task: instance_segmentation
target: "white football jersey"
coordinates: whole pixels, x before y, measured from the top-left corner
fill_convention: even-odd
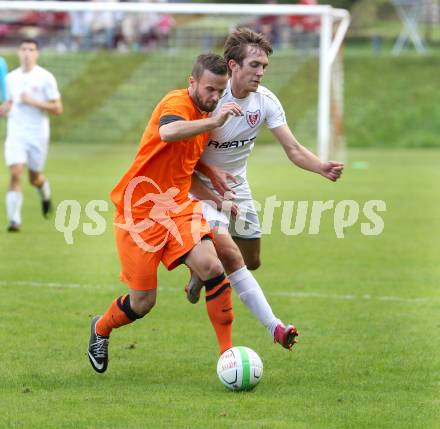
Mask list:
[[[29,105],[21,101],[21,94],[24,92],[28,93],[34,99],[45,102],[59,99],[60,95],[55,78],[50,72],[39,66],[35,66],[30,72],[24,72],[20,67],[9,73],[6,78],[6,88],[7,100],[12,101],[12,107],[8,115],[7,130],[7,138],[33,138],[37,141],[49,138],[49,117],[48,113],[38,108]]]
[[[240,99],[235,98],[232,94],[229,82],[224,94],[212,115],[216,114],[223,104],[230,102],[235,102],[242,108],[243,117],[229,117],[223,126],[215,129],[211,133],[201,158],[203,162],[217,166],[229,172],[238,178],[240,182],[246,181],[246,168],[247,160],[252,150],[261,127],[265,124],[271,129],[286,124],[285,112],[278,98],[266,88],[260,85],[256,92],[251,92],[246,98]],[[205,176],[199,175],[206,185],[212,184]]]

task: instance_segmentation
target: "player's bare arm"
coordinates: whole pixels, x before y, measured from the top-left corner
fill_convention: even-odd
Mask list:
[[[335,181],[339,179],[342,173],[345,164],[334,161],[323,162],[319,158],[306,148],[299,143],[288,126],[289,125],[283,125],[274,129],[270,129],[283,148],[290,161],[300,168],[317,173],[330,180]]]
[[[27,93],[23,92],[21,95],[21,101],[24,103],[40,109],[54,115],[61,115],[63,111],[63,107],[61,99],[52,100],[48,101],[40,101],[33,98]]]
[[[223,125],[229,116],[241,116],[241,108],[235,103],[226,103],[219,111],[216,115],[208,118],[191,121],[179,120],[161,126],[159,130],[162,141],[167,142],[171,142],[183,140],[194,136],[201,133],[210,131]]]

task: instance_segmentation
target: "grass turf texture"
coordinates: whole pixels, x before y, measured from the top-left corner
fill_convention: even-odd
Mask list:
[[[383,199],[387,204],[384,233],[373,238],[360,235],[360,222],[346,230],[346,239],[336,239],[332,226],[332,211],[323,215],[320,235],[286,236],[280,233],[278,210],[272,234],[263,238],[263,265],[256,274],[277,314],[286,321],[298,324],[302,341],[292,354],[273,344],[267,333],[235,297],[234,343],[251,347],[262,357],[265,367],[263,380],[253,393],[237,394],[226,391],[216,377],[217,348],[203,303],[193,306],[186,302],[182,289],[188,275],[183,267],[171,273],[160,271],[158,305],[145,319],[114,332],[110,346],[110,365],[107,374],[97,375],[89,365],[86,353],[91,315],[104,311],[113,299],[126,289],[117,280],[118,264],[111,226],[112,209],[105,214],[108,226],[103,236],[86,236],[79,230],[74,233],[74,245],[68,246],[52,222],[42,219],[36,192],[25,185],[24,227],[20,234],[12,235],[0,230],[1,283],[0,287],[2,386],[0,428],[128,428],[139,427],[166,428],[438,428],[440,353],[438,310],[440,306],[438,254],[440,247],[434,231],[439,219],[438,193],[440,152],[433,150],[358,150],[350,152],[350,160],[368,163],[369,169],[356,169],[349,164],[342,181],[335,185],[309,173],[291,168],[279,146],[258,146],[250,163],[250,180],[259,201],[275,193],[279,200],[356,200]],[[135,148],[97,145],[53,145],[47,169],[56,199],[78,199],[83,206],[92,199],[104,199],[132,158]],[[0,211],[0,225],[5,225],[4,211]],[[2,168],[0,179],[4,184],[7,178]],[[80,223],[90,221],[82,214]]]

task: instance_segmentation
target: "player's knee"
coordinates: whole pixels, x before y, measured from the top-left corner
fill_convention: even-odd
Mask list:
[[[260,256],[253,256],[245,261],[246,263],[247,268],[252,271],[253,270],[257,270],[261,265],[261,261],[259,257]]]
[[[10,182],[11,186],[15,186],[20,185],[21,181],[21,173],[17,172],[12,172],[10,178]]]
[[[245,263],[240,251],[237,246],[232,246],[225,248],[218,250],[218,254],[221,261],[227,273],[231,273],[236,271],[243,267]]]
[[[39,175],[31,174],[29,177],[29,182],[32,186],[39,187],[42,185],[42,180],[40,176]]]
[[[199,267],[201,271],[204,278],[208,278],[208,279],[216,277],[223,273],[224,270],[222,265],[219,259],[213,256],[212,256],[203,261],[199,264]]]
[[[29,178],[29,183],[33,186],[37,186],[39,185],[39,181],[38,178],[32,176],[30,177]]]
[[[142,317],[149,313],[151,310],[155,305],[156,301],[156,297],[151,296],[147,295],[148,296],[141,296],[131,297],[131,307],[134,312],[140,317]]]

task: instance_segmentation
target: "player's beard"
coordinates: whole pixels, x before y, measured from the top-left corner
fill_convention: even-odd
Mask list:
[[[197,87],[194,92],[193,95],[194,100],[201,111],[209,113],[215,110],[216,106],[217,106],[217,102],[214,102],[208,105],[209,104],[204,103],[201,96],[200,95]]]

